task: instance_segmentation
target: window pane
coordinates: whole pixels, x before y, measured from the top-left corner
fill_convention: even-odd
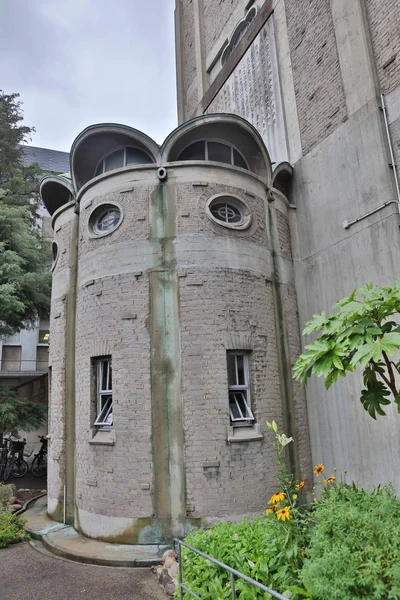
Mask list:
[[[140,149],[127,147],[126,150],[126,165],[135,164],[145,164],[153,162],[148,154],[141,150]]]
[[[103,361],[101,362],[100,383],[100,390],[103,391],[108,389],[107,386],[108,380],[107,382],[108,376],[108,361]]]
[[[237,207],[232,204],[224,203],[216,203],[211,206],[210,210],[213,216],[217,219],[225,223],[238,223],[242,221],[242,216],[240,211]]]
[[[109,155],[105,158],[105,171],[110,171],[110,170],[119,168],[124,166],[124,150],[122,149],[116,151]]]
[[[188,147],[179,155],[178,160],[182,161],[195,160],[205,160],[205,141],[200,141],[194,143]]]
[[[109,363],[108,376],[108,390],[112,390],[112,368],[111,363]]]
[[[49,344],[50,337],[49,330],[39,330],[39,344]]]
[[[243,417],[249,417],[246,400],[245,393],[246,392],[240,392],[235,394],[236,399],[239,405]]]
[[[238,419],[242,418],[242,416],[238,407],[238,404],[235,399],[235,394],[230,392],[229,397],[229,402],[231,414],[232,419]]]
[[[207,142],[208,146],[208,160],[220,162],[230,164],[232,163],[231,158],[231,147],[225,144],[217,142]]]
[[[95,227],[97,231],[101,233],[112,230],[118,225],[120,218],[121,213],[118,208],[111,208],[101,213],[97,221]]]
[[[244,359],[243,355],[237,355],[236,357],[237,363],[238,381],[238,385],[245,385],[245,380],[244,363]]]
[[[229,354],[227,355],[228,373],[228,386],[237,385],[236,380],[235,355]]]
[[[245,169],[248,169],[247,165],[241,154],[235,149],[233,149],[233,153],[234,165]]]
[[[95,176],[97,176],[103,173],[104,160],[102,160],[99,165],[97,169],[96,168]]]

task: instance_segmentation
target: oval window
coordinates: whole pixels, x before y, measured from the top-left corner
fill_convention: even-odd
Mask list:
[[[210,219],[218,224],[229,228],[238,229],[245,229],[251,224],[251,214],[249,209],[243,201],[233,196],[220,195],[212,197],[207,203],[206,212]]]
[[[51,248],[52,254],[52,268],[54,268],[57,261],[58,255],[58,246],[56,242],[54,241],[53,240]]]
[[[92,233],[98,236],[104,235],[112,232],[118,227],[122,220],[122,213],[120,208],[115,205],[103,205],[96,208],[92,213],[89,220],[89,227]]]

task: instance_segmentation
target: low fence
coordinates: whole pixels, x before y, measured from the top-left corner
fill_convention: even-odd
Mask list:
[[[180,599],[183,600],[183,591],[186,591],[189,595],[198,600],[202,600],[201,597],[196,594],[187,587],[183,582],[183,564],[181,558],[181,550],[182,546],[194,553],[201,556],[211,562],[230,573],[232,600],[236,600],[235,578],[239,578],[245,581],[251,585],[269,594],[274,598],[281,600],[287,600],[287,597],[267,587],[234,569],[210,556],[192,547],[181,540],[177,539],[174,539],[174,546],[178,557],[179,569],[179,577]]]

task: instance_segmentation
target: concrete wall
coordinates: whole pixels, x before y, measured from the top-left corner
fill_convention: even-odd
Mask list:
[[[279,72],[271,75],[280,79],[289,159],[295,168],[290,200],[293,207],[288,213],[296,277],[296,294],[290,285],[282,296],[291,307],[285,316],[291,355],[295,359],[301,348],[296,326],[289,321],[295,310],[297,293],[300,327],[316,312],[330,309],[337,300],[368,281],[390,284],[398,275],[399,239],[398,205],[379,95],[384,92],[395,161],[399,161],[400,153],[399,4],[391,1],[303,0],[275,0],[270,5],[274,20],[278,67]],[[400,416],[390,408],[389,416],[374,422],[362,408],[359,399],[362,382],[356,373],[326,391],[321,380],[312,380],[307,389],[308,414],[314,462],[322,462],[329,468],[348,469],[350,477],[368,486],[391,480],[400,488],[395,458],[399,449]],[[230,68],[222,67],[216,59],[219,49],[230,36],[234,26],[231,19],[211,20],[206,8],[202,11],[206,72],[213,75],[205,79],[205,92],[197,108],[198,112],[206,110],[212,94],[222,93],[225,82],[239,74],[252,42],[250,33],[242,39]],[[243,0],[232,4],[232,19],[245,13],[247,3]],[[237,111],[236,103],[226,95],[223,111]],[[260,14],[270,3],[254,2]],[[286,225],[277,221],[276,225],[284,239]],[[185,65],[185,52],[183,48],[179,64]],[[361,220],[345,229],[342,223]],[[245,84],[242,91],[245,98],[249,91]],[[213,33],[207,42],[205,35],[207,31]],[[368,212],[376,209],[373,215],[365,217]]]

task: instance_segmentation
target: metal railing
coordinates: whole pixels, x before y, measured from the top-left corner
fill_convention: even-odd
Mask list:
[[[186,591],[189,595],[198,600],[202,600],[201,597],[196,594],[187,587],[183,582],[183,567],[181,557],[181,548],[182,546],[194,553],[217,565],[223,569],[230,573],[232,600],[236,600],[235,577],[241,579],[263,591],[280,600],[287,600],[287,597],[267,587],[245,575],[223,563],[212,557],[192,547],[181,540],[174,538],[174,546],[178,555],[179,573],[179,580],[178,584],[180,589],[180,599],[183,600],[183,591]]]

